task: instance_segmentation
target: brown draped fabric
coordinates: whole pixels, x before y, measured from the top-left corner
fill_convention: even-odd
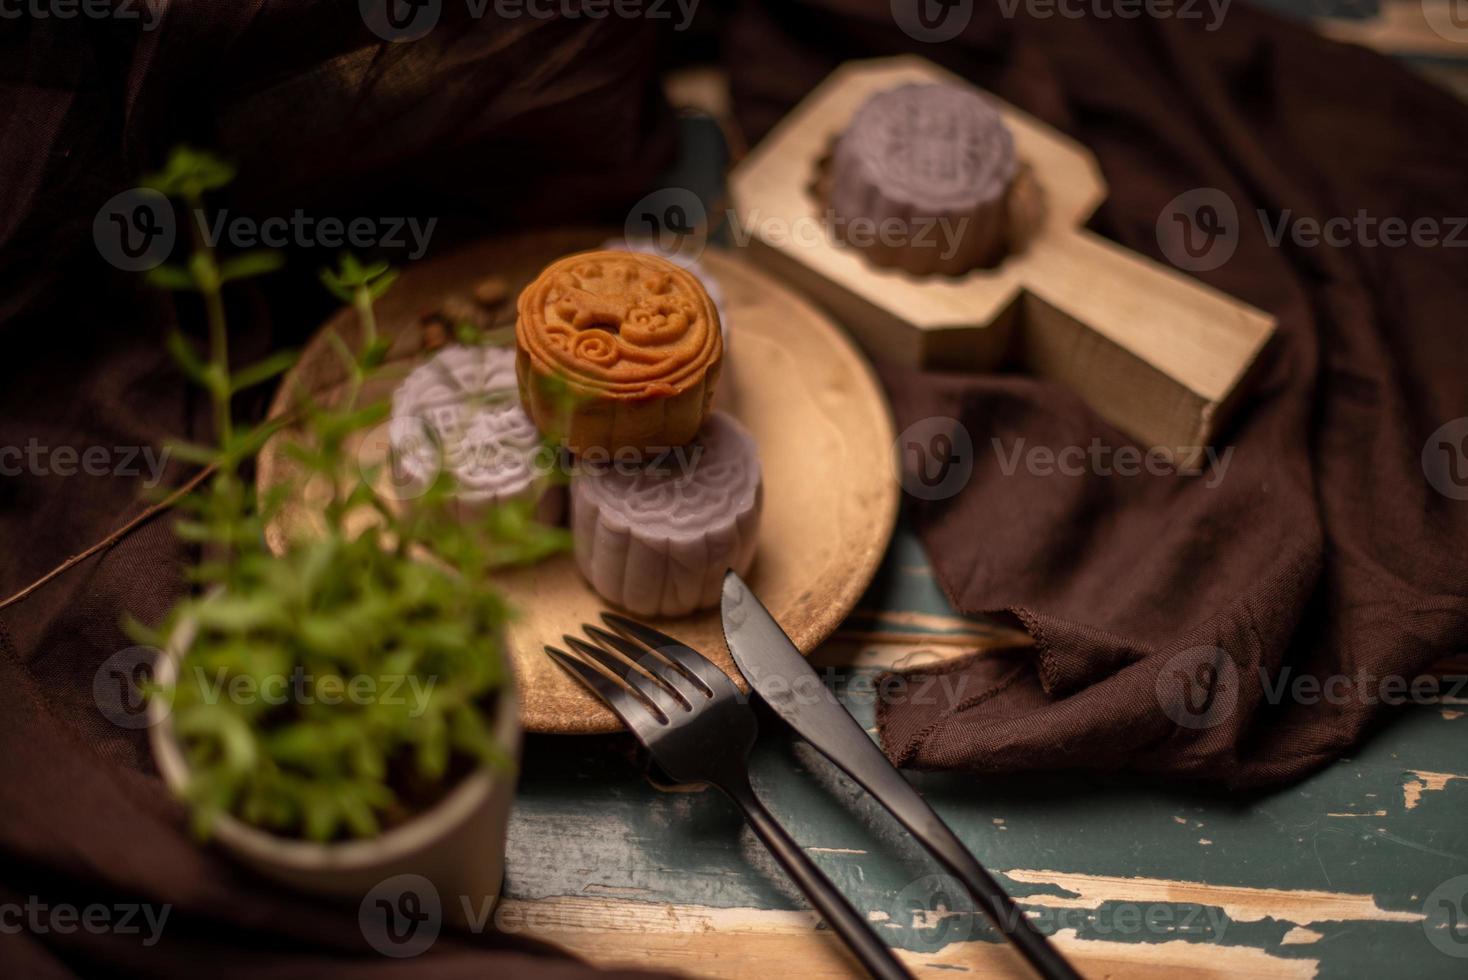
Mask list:
[[[1463,494],[1439,493],[1424,470],[1423,447],[1440,427],[1468,415],[1468,358],[1463,319],[1468,300],[1468,107],[1389,60],[1234,2],[1216,31],[1204,20],[1045,17],[1002,17],[1004,4],[976,4],[965,32],[947,44],[918,43],[893,30],[886,1],[751,5],[728,44],[737,112],[751,142],[845,57],[913,52],[937,61],[1086,144],[1097,156],[1111,193],[1090,228],[1161,262],[1156,225],[1167,202],[1191,188],[1220,188],[1240,213],[1238,251],[1200,279],[1277,315],[1280,327],[1235,418],[1217,439],[1229,468],[1193,476],[1107,475],[1099,465],[1076,477],[1011,464],[1015,449],[1135,445],[1060,387],[1012,374],[974,376],[884,369],[899,429],[928,418],[958,419],[974,443],[972,478],[950,499],[908,502],[940,584],[959,611],[1016,615],[1036,640],[1034,649],[976,656],[948,667],[955,703],[880,705],[882,744],[902,766],[998,773],[1048,769],[1142,770],[1232,788],[1295,780],[1351,748],[1409,682],[1437,660],[1468,648],[1468,499],[1468,419],[1449,433]],[[1296,221],[1354,218],[1360,209],[1373,218],[1429,219],[1456,243],[1390,248],[1371,231],[1342,246],[1269,242],[1283,214]],[[1327,698],[1302,677],[1335,681]]]

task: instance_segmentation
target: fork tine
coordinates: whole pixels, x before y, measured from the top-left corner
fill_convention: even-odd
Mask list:
[[[617,651],[624,657],[652,675],[664,686],[670,689],[690,708],[713,693],[706,690],[707,685],[695,684],[686,676],[686,672],[675,668],[665,658],[625,637],[589,624],[583,624],[583,629],[598,642]]]
[[[578,637],[567,634],[562,637],[570,647],[584,658],[594,661],[613,673],[654,709],[654,714],[662,716],[665,720],[677,712],[685,712],[691,705],[675,690],[671,692],[655,678],[651,679],[616,654],[588,643]],[[583,626],[589,632],[595,628]]]
[[[651,627],[615,613],[602,612],[601,617],[614,630],[623,636],[637,641],[655,652],[695,683],[709,697],[733,688],[733,684],[723,672],[703,655],[674,638]]]
[[[554,647],[547,645],[543,648],[549,657],[587,688],[608,706],[638,738],[646,744],[645,734],[651,727],[663,724],[667,720],[656,718],[641,701],[589,665]]]

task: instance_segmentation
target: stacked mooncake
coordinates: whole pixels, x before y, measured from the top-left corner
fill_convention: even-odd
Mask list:
[[[718,604],[724,572],[731,567],[743,575],[753,561],[762,501],[762,476],[753,438],[728,414],[714,411],[705,422],[697,440],[681,453],[671,453],[629,469],[606,464],[584,467],[571,482],[571,517],[576,563],[587,580],[606,600],[643,616],[676,616]]]
[[[569,255],[551,264],[519,294],[514,349],[447,347],[409,375],[394,397],[393,456],[404,482],[413,487],[432,481],[441,466],[454,474],[462,516],[472,516],[480,507],[540,490],[533,462],[543,439],[564,449],[571,464],[571,525],[577,566],[604,599],[640,616],[674,616],[717,605],[722,574],[730,567],[744,575],[753,561],[762,501],[762,475],[754,441],[732,416],[710,409],[725,356],[720,312],[695,271],[642,251],[602,250]]]

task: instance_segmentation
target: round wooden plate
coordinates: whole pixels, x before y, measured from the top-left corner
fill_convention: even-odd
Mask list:
[[[888,544],[896,516],[899,488],[892,471],[893,428],[887,404],[871,369],[842,331],[801,297],[733,255],[710,248],[700,260],[723,288],[732,331],[716,404],[738,417],[758,442],[766,487],[758,552],[748,580],[803,653],[809,653],[848,615],[869,583]],[[509,646],[520,689],[523,728],[534,733],[600,733],[621,730],[619,720],[550,661],[541,648],[597,619],[605,604],[585,583],[568,554],[529,567],[505,572],[497,579],[520,615],[510,627]],[[394,340],[387,371],[363,392],[363,399],[384,398],[422,356],[418,316],[491,274],[503,277],[512,289],[501,315],[512,324],[513,298],[551,259],[600,244],[606,232],[567,231],[490,240],[445,257],[410,267],[378,304],[379,328]],[[339,361],[325,340],[325,328],[314,337],[278,391],[270,414],[285,414],[302,390],[329,404],[344,380]],[[704,653],[745,687],[730,658],[716,609],[653,624]],[[257,485],[262,492],[284,480],[299,482],[299,472],[277,436],[259,454]],[[290,533],[319,526],[317,510],[294,498],[267,530],[267,541],[278,553]],[[355,449],[364,463],[383,459],[387,445],[381,431],[364,437]],[[350,345],[358,339],[357,317],[345,309],[329,322]]]

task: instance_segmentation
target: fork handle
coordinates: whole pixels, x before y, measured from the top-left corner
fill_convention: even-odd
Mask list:
[[[716,784],[740,809],[760,839],[815,907],[842,938],[870,975],[878,980],[913,980],[912,974],[899,962],[889,947],[878,937],[869,924],[851,905],[769,812],[754,793],[747,777],[741,774],[721,780]]]

